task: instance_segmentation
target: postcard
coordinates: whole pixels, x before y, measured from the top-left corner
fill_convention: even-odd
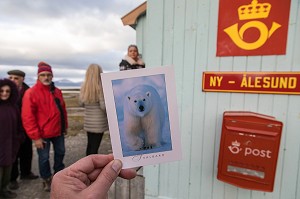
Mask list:
[[[113,152],[115,159],[120,159],[123,163],[123,168],[130,168],[173,161],[180,160],[182,155],[181,147],[179,122],[176,95],[174,66],[161,66],[159,67],[140,69],[106,73],[101,74],[110,134]]]

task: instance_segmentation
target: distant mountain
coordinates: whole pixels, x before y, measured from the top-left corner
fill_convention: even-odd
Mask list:
[[[67,79],[61,79],[63,80],[54,81],[55,85],[55,86],[60,87],[80,87],[82,83],[83,82],[74,82]]]
[[[70,80],[66,79],[62,79],[60,80],[54,81],[55,86],[60,87],[80,87],[82,83],[83,82],[74,82]],[[29,77],[27,78],[26,76],[25,83],[28,84],[29,86],[33,86],[36,82],[36,79]]]
[[[31,77],[25,77],[25,83],[29,85],[30,86],[34,85],[36,83],[36,79]]]

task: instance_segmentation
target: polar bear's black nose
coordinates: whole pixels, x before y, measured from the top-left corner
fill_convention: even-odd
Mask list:
[[[139,111],[142,112],[145,110],[144,106],[139,106]]]

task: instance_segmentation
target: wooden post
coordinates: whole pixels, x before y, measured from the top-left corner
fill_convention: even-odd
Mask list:
[[[145,191],[144,192],[145,186],[144,177],[141,175],[139,175],[135,178],[131,180],[126,180],[119,177],[117,179],[113,184],[110,189],[108,193],[108,198],[111,199],[144,199]]]

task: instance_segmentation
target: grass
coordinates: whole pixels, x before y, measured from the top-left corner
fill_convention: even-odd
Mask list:
[[[68,122],[69,126],[68,131],[68,135],[74,136],[78,134],[79,133],[84,132],[83,128],[83,124],[84,120],[83,116],[75,116],[71,115],[73,116],[68,116]]]
[[[84,131],[83,128],[84,117],[83,114],[83,109],[80,108],[79,103],[79,93],[65,93],[63,94],[67,109],[68,115],[68,121],[69,125],[68,130],[68,135],[74,136]]]
[[[79,93],[64,93],[63,95],[67,108],[78,107],[79,107]]]

